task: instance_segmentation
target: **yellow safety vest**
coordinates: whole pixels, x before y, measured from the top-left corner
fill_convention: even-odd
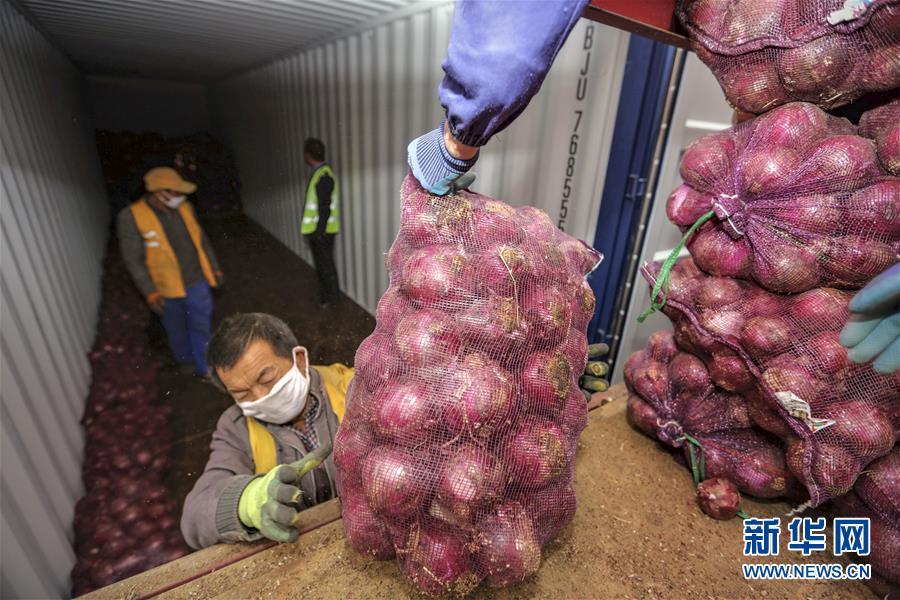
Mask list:
[[[337,417],[339,424],[344,418],[347,390],[354,373],[354,369],[338,363],[327,366],[313,366],[321,376],[329,399],[330,406]],[[266,473],[277,465],[277,450],[274,436],[264,425],[251,417],[246,417],[248,428],[249,438],[256,474]]]
[[[326,227],[326,233],[335,234],[339,232],[340,226],[339,197],[339,188],[337,180],[330,166],[324,164],[314,172],[307,188],[305,207],[301,227],[301,234],[307,235],[315,232],[319,220],[318,201],[316,186],[321,178],[326,174],[332,178],[334,185],[331,196],[330,212]]]
[[[156,287],[156,291],[166,298],[181,298],[187,296],[177,259],[160,222],[153,210],[143,198],[131,204],[130,208],[134,217],[136,225],[144,240],[145,260],[150,277]],[[194,216],[189,204],[185,200],[177,209],[185,224],[196,250],[204,277],[212,288],[217,285],[209,260],[202,246],[202,231]]]

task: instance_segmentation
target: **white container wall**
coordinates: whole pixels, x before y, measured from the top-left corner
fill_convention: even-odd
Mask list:
[[[108,224],[107,203],[91,129],[80,96],[81,74],[6,1],[0,1],[0,194],[2,233],[0,237],[0,305],[2,325],[0,356],[2,408],[0,443],[2,490],[0,543],[0,598],[57,598],[69,595],[69,572],[74,562],[72,522],[74,504],[81,494],[82,429],[79,424],[91,376],[86,355],[93,338],[100,293],[100,277]]]
[[[308,169],[303,161],[303,140],[308,137],[321,137],[341,185],[343,226],[338,239],[337,260],[343,291],[372,313],[389,280],[382,260],[399,228],[399,186],[407,170],[405,154],[408,140],[437,126],[443,114],[436,94],[450,31],[453,4],[425,4],[419,12],[406,11],[394,20],[289,56],[216,84],[213,90],[213,117],[235,153],[242,181],[242,200],[246,213],[309,262],[310,256],[299,232]],[[498,135],[484,150],[475,170],[479,177],[473,189],[514,204],[530,204],[543,209],[568,232],[590,242],[593,237],[613,129],[628,40],[628,34],[584,20],[572,31],[540,93],[512,127]]]

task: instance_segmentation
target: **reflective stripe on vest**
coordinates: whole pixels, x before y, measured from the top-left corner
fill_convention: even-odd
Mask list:
[[[313,174],[307,188],[305,206],[301,226],[301,234],[306,235],[315,233],[319,221],[318,200],[316,193],[316,186],[321,178],[325,175],[330,176],[333,182],[333,188],[331,196],[330,212],[326,227],[326,233],[333,234],[338,233],[340,228],[339,187],[337,180],[330,166],[322,165]]]
[[[321,376],[325,386],[330,405],[337,418],[339,423],[342,422],[345,410],[347,388],[354,374],[354,369],[341,364],[336,363],[328,366],[314,366]],[[256,474],[266,473],[277,465],[277,450],[274,436],[265,426],[251,417],[246,417],[250,444]]]
[[[130,206],[137,228],[144,240],[145,262],[151,279],[156,287],[156,291],[166,298],[181,298],[186,296],[185,290],[177,258],[168,240],[163,227],[153,210],[143,198]],[[202,246],[202,231],[196,220],[188,202],[183,202],[177,209],[184,223],[196,250],[203,275],[210,286],[215,287],[216,281],[209,260]]]

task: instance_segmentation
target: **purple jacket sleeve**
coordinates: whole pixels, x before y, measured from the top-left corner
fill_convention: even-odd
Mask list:
[[[525,108],[539,89],[555,57],[590,0],[564,0],[517,2],[482,0],[460,0],[457,4],[453,20],[447,58],[442,65],[445,75],[439,87],[439,98],[446,111],[451,131],[460,142],[472,146],[483,146],[495,134],[507,127]]]

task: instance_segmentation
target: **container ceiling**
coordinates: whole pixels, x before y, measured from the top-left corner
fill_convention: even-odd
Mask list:
[[[292,49],[310,45],[339,33],[368,23],[381,16],[409,5],[413,0],[226,0],[15,0],[16,4],[43,28],[46,34],[87,73],[118,76],[209,82],[266,61]]]

